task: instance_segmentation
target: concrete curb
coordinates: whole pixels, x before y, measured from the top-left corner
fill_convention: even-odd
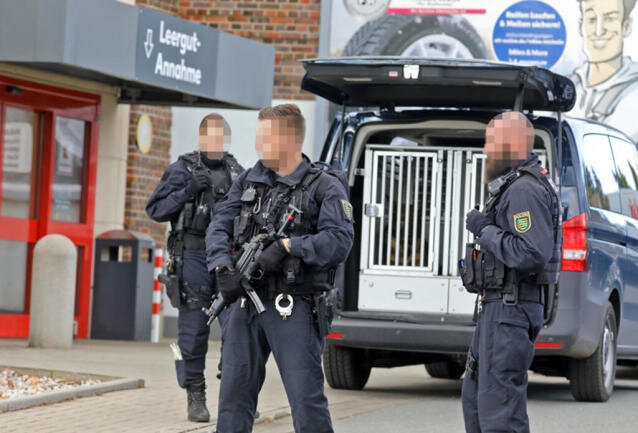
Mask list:
[[[80,386],[76,388],[58,391],[53,391],[31,396],[9,400],[0,401],[0,412],[12,411],[37,406],[44,404],[50,404],[81,397],[85,397],[108,392],[140,388],[144,388],[144,380],[140,379],[118,379],[97,384]]]
[[[267,422],[272,422],[278,419],[291,415],[289,406],[276,409],[260,414],[259,418],[254,421],[255,425]],[[212,432],[215,432],[216,420],[213,420],[213,422],[203,427],[198,427],[191,429],[183,430],[179,433],[211,433],[211,428],[213,428]]]

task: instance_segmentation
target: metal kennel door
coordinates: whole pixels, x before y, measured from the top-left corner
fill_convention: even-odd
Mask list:
[[[457,264],[467,242],[474,238],[465,228],[464,215],[477,204],[486,203],[487,190],[484,180],[486,159],[480,148],[440,147],[426,149],[380,145],[368,145],[365,155],[361,253],[358,309],[362,310],[430,313],[469,314],[473,312],[475,296],[465,291],[458,276]],[[538,151],[541,161],[545,164],[545,155]]]
[[[438,173],[437,152],[369,150],[366,155],[372,166],[371,176],[366,179],[364,195],[370,198],[364,207],[365,221],[369,222],[367,241],[367,250],[362,264],[364,269],[382,271],[405,271],[432,272],[434,253],[433,243],[427,241],[435,236],[435,225],[429,216],[436,213],[436,205],[432,199],[436,194]]]
[[[361,266],[359,292],[359,310],[425,312],[443,312],[447,306],[447,281],[427,281],[437,287],[424,287],[424,277],[435,275],[437,245],[440,241],[437,198],[440,194],[441,166],[441,153],[437,151],[383,146],[368,146],[365,155],[364,182],[364,202],[362,220]]]

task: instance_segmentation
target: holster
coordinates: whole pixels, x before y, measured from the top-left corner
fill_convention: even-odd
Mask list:
[[[519,301],[519,291],[517,274],[514,269],[506,268],[506,275],[503,290],[503,300],[504,304],[509,305],[517,305]]]
[[[330,333],[332,321],[334,317],[334,307],[329,294],[331,292],[320,292],[313,295],[314,304],[313,313],[316,326],[320,336],[324,337]]]
[[[166,292],[171,304],[175,308],[180,308],[182,305],[180,290],[180,280],[176,274],[172,274],[168,275],[164,274],[159,274],[158,279],[166,288]]]
[[[212,289],[206,286],[192,286],[187,282],[183,280],[180,294],[181,298],[181,304],[180,311],[199,310],[203,308],[209,308],[212,302],[213,293]]]
[[[280,291],[293,295],[313,294],[330,291],[333,287],[334,283],[335,273],[335,269],[321,269],[307,265],[298,257],[288,255],[284,260],[280,277]]]

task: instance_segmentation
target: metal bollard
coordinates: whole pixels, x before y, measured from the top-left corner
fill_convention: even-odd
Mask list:
[[[31,286],[29,347],[71,348],[73,339],[73,324],[75,300],[77,256],[77,250],[72,241],[63,235],[54,234],[43,237],[36,243],[33,254],[33,266]]]

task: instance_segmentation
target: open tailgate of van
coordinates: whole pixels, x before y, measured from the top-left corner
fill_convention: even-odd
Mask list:
[[[302,60],[306,73],[301,83],[301,88],[335,103],[351,106],[403,106],[502,109],[512,109],[519,94],[523,89],[522,108],[528,110],[557,111],[568,112],[575,104],[575,88],[570,79],[542,68],[483,61],[389,57],[354,57],[311,59]]]

